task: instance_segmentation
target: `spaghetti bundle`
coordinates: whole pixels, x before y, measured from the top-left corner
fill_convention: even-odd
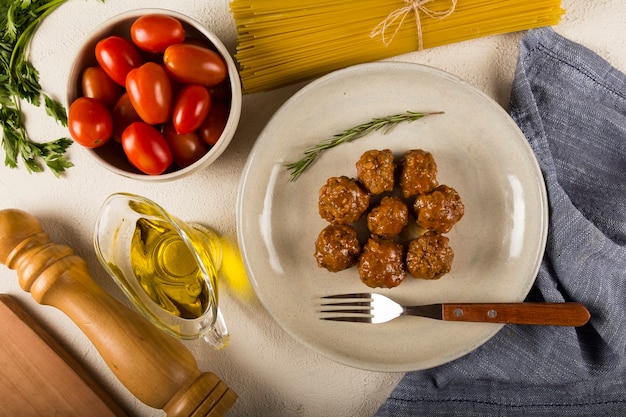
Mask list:
[[[346,66],[378,60],[418,50],[485,36],[512,32],[557,24],[564,12],[560,5],[560,0],[457,0],[452,2],[448,0],[416,1],[402,0],[231,0],[230,7],[237,26],[238,42],[235,58],[238,62],[244,91],[248,93],[266,90],[313,78]],[[393,13],[406,9],[400,18],[390,19]]]

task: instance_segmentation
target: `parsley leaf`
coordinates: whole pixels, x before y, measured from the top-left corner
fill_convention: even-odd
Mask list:
[[[39,81],[39,73],[28,59],[28,46],[40,23],[59,6],[68,0],[15,0],[0,2],[0,127],[2,133],[2,147],[5,152],[5,166],[16,168],[21,159],[29,172],[43,172],[42,162],[57,176],[73,165],[64,155],[73,140],[62,138],[43,143],[38,143],[31,140],[26,130],[21,110],[21,101],[24,100],[38,107],[43,104],[47,114],[63,126],[67,126],[67,116],[63,105],[49,96],[43,91]]]

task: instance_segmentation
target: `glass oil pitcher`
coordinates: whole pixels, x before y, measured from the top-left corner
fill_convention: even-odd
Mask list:
[[[94,246],[99,260],[137,309],[155,325],[170,334],[180,339],[192,339],[203,338],[212,346],[218,349],[226,346],[229,341],[228,331],[218,306],[218,273],[221,263],[221,248],[218,236],[211,230],[199,224],[188,224],[174,217],[156,203],[144,197],[127,193],[117,193],[108,197],[101,208],[95,227]]]

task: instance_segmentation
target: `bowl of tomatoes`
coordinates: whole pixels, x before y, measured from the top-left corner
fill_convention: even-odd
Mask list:
[[[160,9],[140,9],[126,12],[104,22],[87,37],[80,48],[70,70],[67,89],[68,128],[73,140],[82,146],[102,165],[111,171],[126,177],[150,181],[165,181],[183,177],[210,165],[225,151],[235,134],[241,113],[242,97],[241,85],[236,65],[227,49],[217,36],[197,21],[177,12]]]

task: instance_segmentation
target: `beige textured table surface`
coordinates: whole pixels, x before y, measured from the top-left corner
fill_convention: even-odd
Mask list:
[[[0,165],[0,208],[15,207],[31,212],[42,221],[44,228],[54,241],[67,244],[89,262],[92,275],[101,286],[121,300],[123,296],[99,265],[92,248],[92,233],[97,210],[108,195],[120,191],[133,192],[155,200],[182,219],[201,222],[213,227],[236,248],[235,209],[239,179],[248,154],[258,135],[274,112],[303,85],[296,85],[268,92],[244,96],[240,126],[229,148],[213,166],[188,178],[171,183],[149,184],[119,177],[98,166],[80,146],[72,146],[68,154],[75,165],[59,180],[49,173],[29,175],[24,168],[14,170]],[[240,395],[229,416],[268,416],[344,417],[372,415],[403,375],[364,371],[343,366],[321,356],[291,338],[267,313],[249,286],[234,288],[227,283],[222,286],[221,305],[232,334],[231,346],[222,351],[213,351],[198,341],[187,343],[203,369],[215,372]],[[30,58],[39,70],[44,90],[63,100],[70,63],[83,37],[102,21],[123,11],[143,7],[162,7],[182,12],[206,24],[223,39],[233,53],[237,37],[227,1],[203,0],[137,0],[130,2],[123,0],[71,0],[59,8],[44,22],[33,41]],[[461,77],[506,107],[517,57],[518,43],[522,33],[489,37],[400,56],[393,59],[430,65]],[[567,13],[555,31],[594,50],[622,71],[626,71],[626,2],[619,0],[576,1],[562,0]],[[97,376],[129,413],[138,416],[159,416],[163,413],[140,404],[117,381],[86,338],[68,318],[53,308],[38,305],[18,287],[14,272],[0,265],[0,293],[11,294]],[[50,139],[68,135],[66,131],[38,111],[27,110],[27,126],[33,138]]]

